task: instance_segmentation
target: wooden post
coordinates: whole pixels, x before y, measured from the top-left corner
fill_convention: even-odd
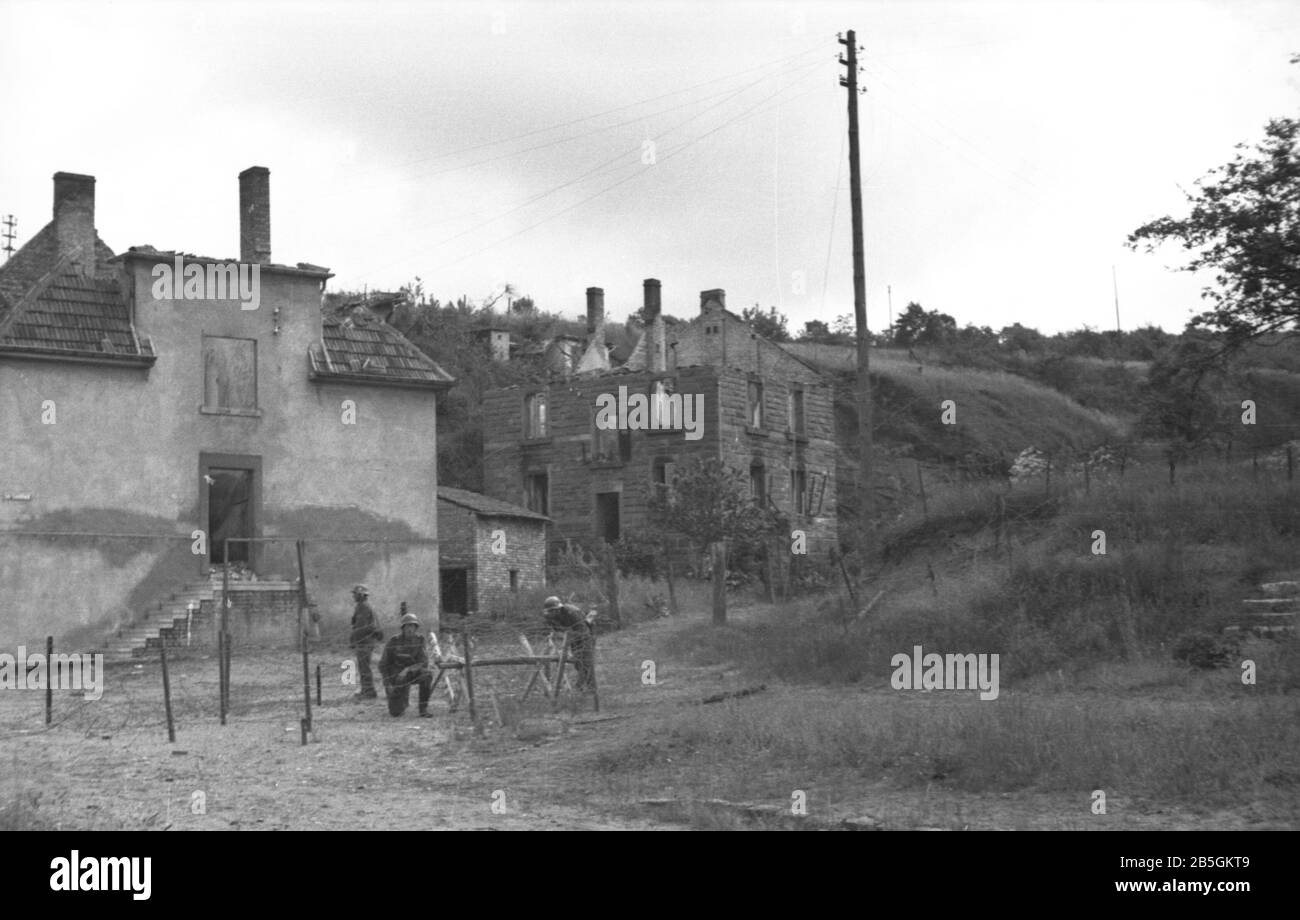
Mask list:
[[[568,631],[566,630],[562,641],[559,660],[552,701],[552,711],[558,708],[565,666],[567,661],[568,644],[569,636]]]
[[[316,702],[318,706],[322,705],[322,694],[321,690],[322,684],[322,676],[321,665],[318,663],[316,667]]]
[[[596,631],[593,626],[590,630],[589,643],[590,676],[593,699],[594,711],[599,713],[599,698],[596,675]]]
[[[832,548],[832,553],[836,561],[841,572],[844,583],[852,605],[856,608],[857,602],[856,595],[844,564],[842,555],[837,548]]]
[[[218,654],[220,722],[223,726],[227,724],[227,719],[225,682],[226,678],[225,663],[225,636],[223,631],[218,631]]]
[[[713,549],[713,576],[712,619],[713,625],[726,625],[726,548],[725,541],[714,542]]]
[[[613,547],[608,547],[605,562],[607,589],[610,602],[610,613],[616,628],[621,629],[621,616],[618,572],[616,556]]]
[[[671,552],[665,552],[666,579],[668,587],[671,613],[674,617],[678,615],[678,607],[675,592],[675,581]]]
[[[920,496],[923,508],[923,514],[928,519],[928,503],[923,478],[922,468],[919,460],[916,465],[916,469]]]
[[[166,637],[161,637],[160,655],[163,683],[164,700],[169,742],[175,743],[175,733],[170,695],[169,673],[166,650]]]
[[[221,609],[219,620],[219,630],[224,642],[220,643],[221,649],[219,659],[222,678],[220,683],[222,699],[221,714],[221,724],[225,726],[229,705],[229,684],[230,680],[229,667],[230,657],[229,653],[230,639],[228,623],[228,613],[231,603],[229,595],[229,538],[224,538],[223,543],[223,573]]]
[[[767,539],[764,543],[764,566],[768,599],[769,604],[775,605],[776,601],[775,588],[775,563],[773,559],[772,544],[773,540]]]
[[[464,645],[464,670],[470,718],[476,734],[482,734],[482,730],[477,717],[472,674],[472,651],[468,627],[462,627],[462,634]]]
[[[304,718],[300,720],[301,738],[301,745],[305,747],[308,743],[308,736],[310,729],[310,725],[309,720]]]
[[[939,594],[937,590],[936,577],[931,562],[927,560],[927,567],[928,577],[932,587],[932,591],[936,599],[938,598]]]
[[[46,655],[47,676],[46,681],[45,708],[45,723],[48,727],[52,722],[52,694],[54,678],[53,667],[53,636],[47,636]],[[102,683],[102,674],[100,678]]]
[[[305,720],[306,730],[310,732],[312,723],[310,671],[309,660],[309,654],[304,640],[302,651],[302,663],[304,688]]]

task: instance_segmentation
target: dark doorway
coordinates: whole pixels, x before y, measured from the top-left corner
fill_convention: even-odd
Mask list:
[[[611,544],[618,541],[620,534],[620,493],[616,492],[596,493],[596,536]]]
[[[440,591],[442,612],[464,616],[468,614],[468,570],[464,568],[449,568],[440,570]]]
[[[224,540],[253,537],[253,470],[209,468],[208,475],[212,481],[208,485],[208,531],[210,535],[210,558],[213,563],[220,564],[223,560]],[[229,561],[248,564],[251,554],[251,543],[231,542],[229,549]]]

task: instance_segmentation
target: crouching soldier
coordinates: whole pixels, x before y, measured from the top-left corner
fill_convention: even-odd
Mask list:
[[[550,596],[544,602],[543,620],[550,629],[567,633],[569,646],[578,676],[577,690],[594,689],[593,637],[589,618],[584,618],[577,606],[562,603],[558,597]]]
[[[386,693],[390,715],[397,717],[402,715],[409,706],[411,685],[415,684],[418,688],[418,709],[420,717],[431,717],[427,706],[432,693],[433,676],[429,668],[424,636],[419,633],[420,623],[414,614],[406,613],[400,620],[400,634],[390,639],[384,648],[379,665],[380,673]]]

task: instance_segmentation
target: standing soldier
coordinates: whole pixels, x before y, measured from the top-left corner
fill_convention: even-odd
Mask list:
[[[356,695],[356,699],[372,699],[377,698],[371,667],[371,658],[374,647],[383,637],[382,631],[377,627],[375,614],[368,602],[368,588],[362,584],[356,584],[352,590],[355,606],[351,621],[350,647],[355,650],[361,689]]]
[[[553,630],[567,632],[569,644],[578,676],[577,690],[581,691],[594,688],[594,666],[592,644],[592,633],[589,618],[584,618],[576,606],[564,603],[556,596],[550,596],[544,602],[543,619],[548,627]]]
[[[409,705],[411,684],[418,685],[418,711],[420,717],[429,718],[428,705],[432,693],[433,677],[429,667],[424,638],[419,632],[420,625],[417,616],[405,612],[400,621],[400,634],[390,639],[384,648],[379,667],[385,689],[390,715],[397,717],[402,715]]]

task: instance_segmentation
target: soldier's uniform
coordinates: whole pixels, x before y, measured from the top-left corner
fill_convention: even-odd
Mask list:
[[[388,640],[381,657],[379,668],[387,698],[389,712],[393,717],[401,716],[409,706],[410,689],[413,683],[418,687],[418,706],[420,716],[429,716],[427,709],[432,692],[433,676],[429,668],[424,636],[418,633],[407,635],[404,628],[401,633]],[[406,614],[401,621],[402,628],[408,625],[420,626],[414,614]]]
[[[375,614],[368,602],[368,589],[363,585],[356,585],[353,590],[356,603],[351,623],[350,645],[356,654],[357,668],[361,688],[358,697],[373,698],[377,697],[371,667],[371,658],[373,650],[382,637],[382,633],[377,627]]]
[[[553,630],[567,632],[572,660],[578,675],[577,690],[593,689],[594,685],[593,638],[591,627],[576,606],[562,603],[558,597],[551,596],[544,603],[543,618],[547,626]]]

